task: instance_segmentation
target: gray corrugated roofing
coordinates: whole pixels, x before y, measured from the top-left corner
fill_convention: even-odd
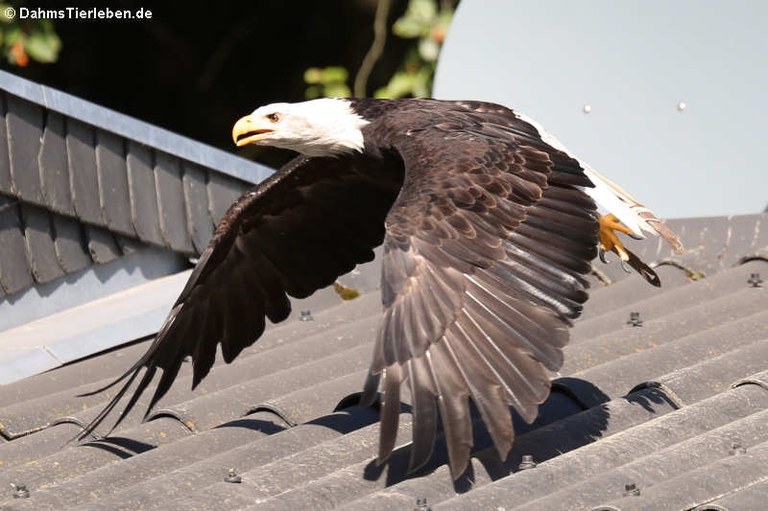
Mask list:
[[[378,468],[373,460],[379,439],[376,412],[355,406],[334,412],[339,403],[361,389],[380,310],[377,261],[361,267],[346,280],[363,291],[362,297],[345,303],[330,289],[297,303],[287,322],[273,326],[232,365],[218,364],[196,392],[189,392],[189,370],[160,404],[151,421],[141,425],[139,409],[108,439],[81,445],[66,443],[109,396],[74,397],[106,382],[139,356],[147,342],[123,348],[0,388],[0,422],[7,441],[0,445],[0,488],[26,483],[31,497],[13,500],[11,490],[0,496],[1,509],[137,510],[142,509],[275,509],[298,508],[413,509],[421,498],[433,509],[691,509],[711,502],[730,510],[745,509],[765,494],[768,430],[768,295],[752,274],[768,275],[768,240],[759,227],[766,222],[765,214],[746,217],[681,220],[673,222],[694,252],[675,259],[650,244],[650,259],[667,264],[657,267],[665,286],[657,290],[613,265],[599,268],[617,282],[605,287],[596,286],[566,350],[566,363],[534,425],[517,424],[518,436],[508,461],[499,460],[480,422],[476,421],[476,449],[469,476],[452,483],[441,444],[429,465],[414,475],[406,475],[410,414],[404,405],[398,447],[390,463]],[[536,468],[520,469],[524,455],[531,455]],[[628,323],[630,312],[640,312],[641,327]],[[231,467],[241,479],[240,484],[225,481]],[[711,243],[700,232],[705,228],[719,240]],[[301,310],[310,310],[312,321],[301,321]],[[136,296],[148,298],[157,292],[136,290]]]

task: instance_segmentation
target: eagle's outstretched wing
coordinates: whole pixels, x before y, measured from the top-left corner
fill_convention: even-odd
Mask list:
[[[230,362],[245,348],[258,339],[264,331],[266,318],[273,322],[283,321],[290,313],[289,296],[301,298],[329,285],[356,265],[373,259],[373,248],[381,244],[384,235],[383,220],[399,190],[399,175],[389,180],[374,179],[380,162],[366,160],[361,156],[347,159],[297,157],[239,199],[224,216],[186,285],[147,352],[122,376],[108,386],[90,393],[97,393],[124,382],[115,396],[79,436],[86,437],[103,421],[129,391],[133,382],[141,377],[116,425],[127,415],[161,369],[162,373],[147,410],[147,414],[170,388],[186,356],[193,360],[193,389],[207,374],[212,367],[219,344],[225,361]]]
[[[466,469],[473,441],[469,399],[477,406],[500,455],[505,458],[514,440],[510,405],[529,423],[535,419],[539,406],[549,394],[551,372],[560,368],[571,319],[577,317],[587,296],[584,276],[596,254],[598,223],[593,200],[581,189],[592,185],[577,162],[567,155],[541,142],[526,123],[508,123],[509,116],[500,113],[503,122],[478,121],[470,114],[419,134],[419,142],[401,150],[406,170],[404,187],[387,217],[384,245],[382,291],[385,310],[364,397],[370,401],[380,387],[382,400],[379,461],[388,458],[396,441],[401,385],[407,379],[413,410],[412,470],[426,463],[432,452],[440,412],[453,476],[457,477]]]

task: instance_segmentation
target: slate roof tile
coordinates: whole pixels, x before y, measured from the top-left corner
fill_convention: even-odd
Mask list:
[[[121,237],[142,244],[150,244],[189,256],[200,255],[213,231],[213,226],[231,203],[253,182],[257,182],[270,173],[269,169],[52,89],[38,85],[5,72],[0,72],[0,138],[8,143],[0,144],[0,228],[4,250],[0,258],[0,295],[13,295],[38,284],[50,282],[94,264],[104,264],[122,256],[125,243]]]

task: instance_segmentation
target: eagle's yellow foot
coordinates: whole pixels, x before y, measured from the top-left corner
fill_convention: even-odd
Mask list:
[[[622,262],[628,261],[630,257],[622,242],[619,239],[617,232],[620,232],[630,236],[635,237],[634,233],[620,222],[614,214],[600,215],[599,222],[599,231],[598,235],[599,241],[600,257],[601,261],[605,262],[605,252],[611,251],[617,254],[620,258]]]
[[[598,252],[601,261],[606,263],[605,254],[608,251],[614,252],[619,256],[621,264],[623,270],[629,273],[628,265],[636,270],[650,283],[655,286],[660,286],[660,280],[657,274],[647,265],[643,262],[633,253],[624,247],[618,236],[617,231],[636,239],[639,237],[620,222],[616,216],[612,214],[608,214],[599,217],[599,228],[598,237],[599,241]]]

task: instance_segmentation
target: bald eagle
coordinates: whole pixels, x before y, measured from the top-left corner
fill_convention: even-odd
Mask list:
[[[509,453],[514,437],[510,409],[531,423],[550,390],[550,375],[561,367],[569,327],[587,298],[586,275],[597,252],[612,251],[656,286],[660,283],[654,271],[623,246],[616,232],[642,238],[644,232],[661,234],[676,251],[683,250],[678,239],[652,212],[569,152],[530,118],[500,105],[476,101],[322,99],[293,104],[279,103],[261,107],[236,122],[232,134],[237,147],[252,144],[290,149],[301,154],[242,196],[227,212],[148,351],[121,377],[96,393],[124,381],[116,396],[83,431],[83,438],[107,417],[141,374],[117,426],[162,368],[149,410],[168,392],[186,356],[193,360],[193,389],[213,366],[218,344],[227,364],[261,336],[267,318],[275,324],[288,318],[291,308],[288,297],[305,298],[374,256],[373,249],[383,243],[381,290],[383,310],[369,375],[364,385],[363,403],[370,403],[380,396],[380,463],[387,459],[395,446],[402,384],[409,386],[413,418],[412,470],[424,465],[431,456],[441,420],[453,478],[466,470],[472,447],[470,400],[475,404],[502,460]],[[599,217],[596,204],[607,213]]]

